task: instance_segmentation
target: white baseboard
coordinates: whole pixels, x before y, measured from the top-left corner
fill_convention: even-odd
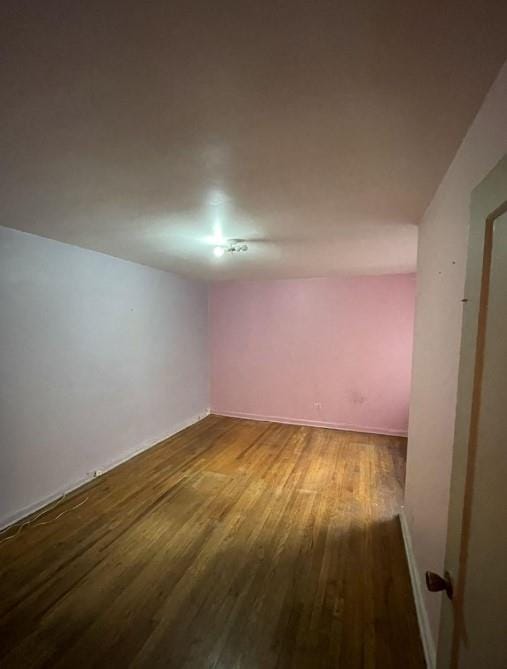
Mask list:
[[[399,515],[402,533],[415,603],[420,632],[426,662],[428,669],[435,669],[436,665],[436,650],[428,619],[426,607],[424,603],[422,587],[412,545],[410,532],[404,508],[402,507]]]
[[[0,531],[30,515],[47,505],[56,500],[64,494],[69,494],[81,486],[93,479],[93,473],[88,473],[78,479],[67,483],[63,486],[43,498],[24,507],[16,512],[10,514],[0,519]],[[92,469],[99,470],[105,473],[127,461],[144,451],[165,440],[173,436],[184,429],[198,422],[210,414],[209,408],[175,425],[169,434],[161,435],[160,438],[152,438],[144,442],[140,445],[124,454],[118,458],[104,463],[99,463]]]
[[[211,413],[215,415],[261,421],[315,427],[376,434],[391,436],[407,437],[407,432],[402,430],[388,428],[376,426],[365,426],[343,423],[312,420],[253,414],[242,412],[233,412],[216,410],[212,408]]]

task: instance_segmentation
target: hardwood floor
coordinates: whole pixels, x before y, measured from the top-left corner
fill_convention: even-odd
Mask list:
[[[16,539],[0,544],[0,667],[144,667],[268,669],[272,667],[421,668],[424,664],[398,518],[404,472],[404,439],[211,416],[87,485],[40,520],[49,520],[87,498],[85,504],[48,525],[25,527]]]

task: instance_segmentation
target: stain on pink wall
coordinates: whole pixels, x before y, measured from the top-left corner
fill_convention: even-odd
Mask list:
[[[407,434],[415,291],[415,277],[411,274],[395,275],[261,281],[232,281],[213,284],[210,288],[211,407],[213,413],[386,433]]]

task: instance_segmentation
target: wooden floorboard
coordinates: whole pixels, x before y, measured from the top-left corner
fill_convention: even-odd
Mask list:
[[[0,666],[4,668],[118,667],[231,668],[422,668],[424,663],[398,517],[404,474],[405,439],[211,416],[120,466],[76,492],[38,520],[47,521],[85,501],[81,506],[44,526],[26,526],[14,540],[0,543]],[[17,531],[14,526],[1,539]]]

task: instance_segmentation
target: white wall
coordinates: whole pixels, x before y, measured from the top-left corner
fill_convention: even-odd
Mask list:
[[[115,258],[17,231],[0,227],[0,526],[85,479],[97,468],[103,469],[168,436],[208,411],[207,285]]]
[[[507,63],[496,80],[431,203],[420,226],[419,237],[415,337],[410,414],[405,509],[417,566],[421,580],[425,570],[442,571],[445,553],[459,356],[466,263],[470,196],[473,189],[495,165],[507,151]],[[423,588],[425,605],[433,643],[437,643],[441,595],[427,593]]]

